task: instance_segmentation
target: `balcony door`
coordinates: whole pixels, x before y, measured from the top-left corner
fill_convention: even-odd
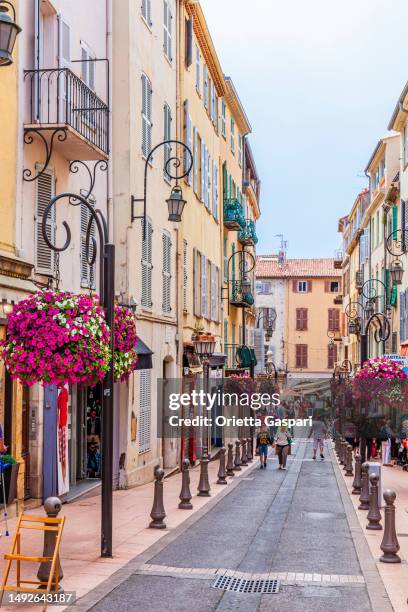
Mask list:
[[[75,118],[73,117],[72,98],[72,85],[66,69],[70,69],[71,65],[71,36],[70,27],[64,19],[61,13],[58,17],[58,66],[60,70],[58,80],[59,122],[68,123],[74,125]]]

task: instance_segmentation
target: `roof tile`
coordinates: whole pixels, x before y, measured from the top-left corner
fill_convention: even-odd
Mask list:
[[[342,271],[334,267],[334,258],[306,259],[287,259],[283,264],[279,264],[277,260],[271,256],[265,255],[257,256],[256,267],[256,278],[293,278],[306,277],[310,278],[317,277],[325,278],[330,277],[341,277]]]

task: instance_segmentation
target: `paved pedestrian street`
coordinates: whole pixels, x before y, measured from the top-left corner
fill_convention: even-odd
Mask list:
[[[277,470],[277,459],[274,454],[269,456],[267,470],[260,470],[257,462],[230,492],[209,504],[83,598],[77,605],[78,609],[100,611],[116,609],[154,612],[164,610],[206,612],[235,610],[244,612],[277,610],[284,611],[338,611],[346,609],[364,611],[378,610],[384,612],[392,609],[360,527],[357,523],[343,480],[331,449],[324,460],[313,461],[310,440],[296,440],[286,471]],[[262,587],[273,589],[277,579],[278,593],[259,593]],[[245,589],[251,592],[239,592],[240,585]],[[229,582],[231,590],[225,590]]]

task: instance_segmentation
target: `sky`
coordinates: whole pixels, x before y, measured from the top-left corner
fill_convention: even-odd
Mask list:
[[[277,252],[281,240],[274,235],[283,234],[288,243],[287,257],[332,257],[341,244],[341,236],[337,232],[338,219],[349,212],[359,191],[368,185],[363,171],[379,139],[387,134],[387,125],[408,77],[408,0],[205,0],[200,0],[224,73],[232,78],[252,126],[250,140],[261,181],[261,220],[256,228],[259,236],[258,254]]]

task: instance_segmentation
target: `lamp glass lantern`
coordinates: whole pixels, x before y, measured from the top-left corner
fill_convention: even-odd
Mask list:
[[[365,307],[365,311],[367,318],[370,318],[374,313],[374,301],[371,299],[369,299],[366,304]]]
[[[403,267],[401,263],[398,259],[395,259],[391,264],[390,269],[390,273],[393,284],[398,285],[402,284],[402,279],[404,271]]]
[[[9,8],[0,2],[0,66],[9,66],[13,61],[12,55],[17,35],[21,32],[21,28],[15,23],[15,12],[13,18],[8,14]]]
[[[247,275],[245,275],[241,283],[241,288],[242,296],[244,297],[250,294],[251,290],[251,282]]]
[[[186,200],[183,199],[183,195],[182,190],[180,186],[176,185],[177,186],[173,187],[169,198],[166,200],[168,208],[169,215],[168,220],[174,222],[181,222],[181,219]]]
[[[350,322],[349,320],[348,328],[349,334],[356,334],[357,332],[357,324],[355,320],[351,320]]]
[[[197,354],[201,357],[209,357],[214,353],[216,344],[216,340],[209,340],[200,339],[196,340],[192,340]]]

